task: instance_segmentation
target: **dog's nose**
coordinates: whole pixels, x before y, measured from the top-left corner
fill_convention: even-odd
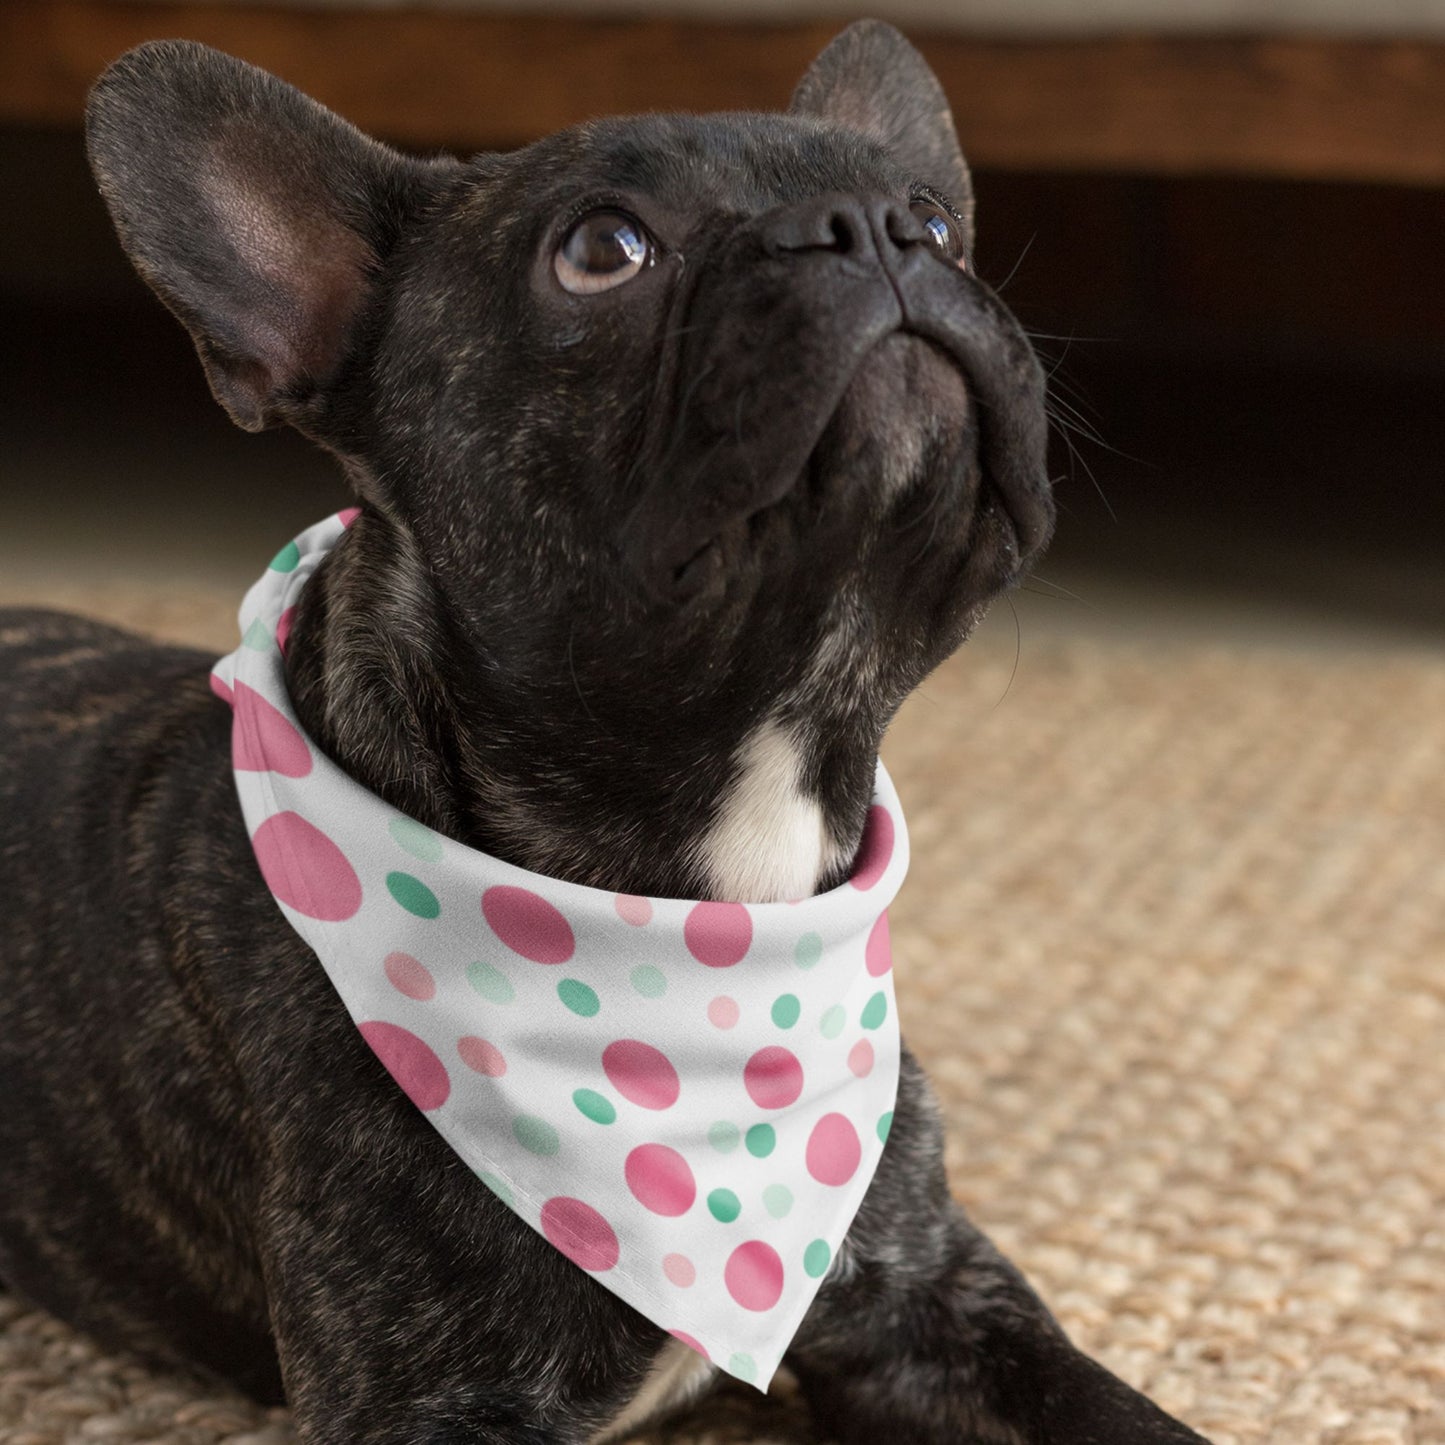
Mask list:
[[[859,197],[840,193],[815,197],[772,214],[762,227],[761,238],[766,252],[775,256],[814,252],[861,258],[874,257],[881,259],[928,243],[927,232],[908,207],[885,195]]]

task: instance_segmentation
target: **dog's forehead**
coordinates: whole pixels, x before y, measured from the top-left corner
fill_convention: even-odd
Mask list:
[[[678,212],[718,209],[751,214],[822,192],[895,190],[908,179],[881,145],[856,131],[807,118],[779,114],[727,113],[708,115],[660,115],[592,122],[558,133],[516,155],[536,182],[559,199],[609,191],[643,194]]]

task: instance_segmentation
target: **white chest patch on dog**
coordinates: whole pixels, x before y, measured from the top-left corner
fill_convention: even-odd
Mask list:
[[[801,789],[801,754],[798,746],[781,725],[771,719],[755,729],[738,753],[738,774],[699,850],[717,897],[769,903],[812,895],[825,872],[837,862],[837,849],[831,844],[819,802],[806,796]]]
[[[299,591],[347,525],[341,516],[313,527],[281,551],[241,606],[242,644],[214,668],[213,686],[233,708],[232,758],[238,795],[263,880],[290,924],[314,952],[365,1041],[397,1084],[486,1187],[576,1266],[720,1369],[765,1389],[838,1252],[880,1159],[892,1118],[900,1060],[886,910],[907,872],[907,836],[897,798],[883,766],[850,878],[832,891],[789,901],[726,902],[625,896],[531,873],[433,832],[355,782],[305,736],[289,699],[282,653]],[[754,737],[712,839],[720,875],[773,898],[813,886],[825,851],[818,814],[798,790],[798,754],[779,729]],[[665,1394],[691,1373],[666,1360],[657,1385]],[[769,841],[756,842],[771,803],[785,815]],[[750,873],[744,851],[750,827],[760,862]]]

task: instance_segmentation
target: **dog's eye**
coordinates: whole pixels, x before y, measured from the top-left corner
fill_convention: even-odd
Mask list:
[[[574,294],[592,294],[612,288],[632,279],[648,262],[651,251],[650,239],[641,224],[621,211],[600,210],[583,217],[566,234],[555,256],[554,267],[558,280],[565,290]]]
[[[962,236],[955,220],[942,206],[926,198],[913,201],[911,211],[926,233],[928,244],[934,248],[941,258],[962,269],[966,269]]]

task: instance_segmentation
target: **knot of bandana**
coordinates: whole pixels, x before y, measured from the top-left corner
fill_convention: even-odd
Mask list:
[[[396,810],[343,772],[305,736],[288,698],[283,653],[298,592],[356,514],[342,513],[309,529],[282,550],[242,603],[240,645],[213,669],[213,688],[233,709],[233,761],[238,794],[263,879],[286,918],[315,954],[368,1045],[404,1092],[484,1185],[582,1271],[728,1373],[765,1389],[837,1253],[877,1166],[892,1118],[900,1058],[886,909],[907,871],[907,836],[897,796],[880,762],[874,800],[851,879],[835,890],[792,903],[750,904],[619,895],[533,874],[439,835]]]

